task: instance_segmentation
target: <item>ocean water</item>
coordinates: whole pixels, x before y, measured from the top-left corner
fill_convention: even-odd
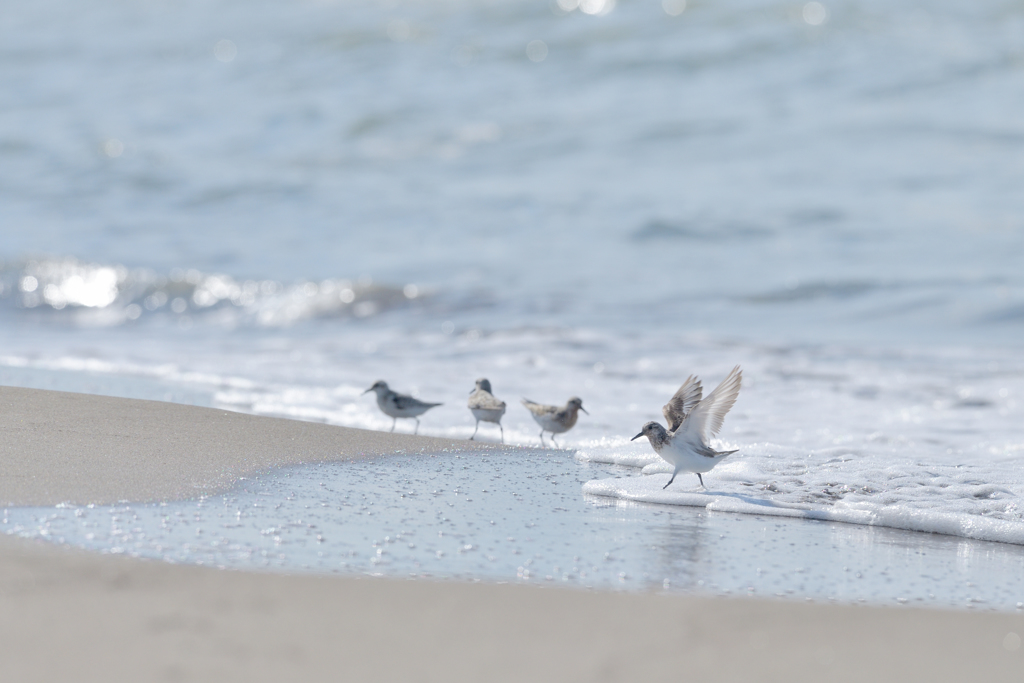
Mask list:
[[[510,407],[503,423],[510,443],[537,444],[537,430],[518,398],[556,403],[578,394],[590,412],[560,441],[582,467],[614,463],[618,478],[596,469],[579,495],[769,516],[782,515],[940,533],[983,541],[1023,544],[1024,230],[1022,226],[1024,7],[1000,0],[971,3],[624,0],[373,2],[115,2],[50,0],[7,8],[0,19],[0,348],[0,382],[162,399],[374,429],[391,428],[363,390],[377,379],[443,405],[424,416],[420,433],[468,437],[475,423],[463,403],[477,377],[486,376]],[[721,434],[721,444],[741,451],[706,477],[707,492],[683,475],[669,490],[647,445],[627,442],[692,372],[711,388],[735,363],[744,366],[744,389]]]
[[[0,531],[27,538],[42,539],[101,552],[221,568],[462,581],[484,581],[617,591],[644,591],[1006,611],[1024,610],[1024,548],[1014,545],[848,524],[733,513],[670,505],[651,505],[580,494],[580,488],[591,476],[630,481],[635,475],[623,466],[578,462],[570,452],[519,451],[496,453],[443,453],[389,456],[354,462],[289,467],[242,480],[232,491],[195,500],[145,504],[89,505],[3,509]]]

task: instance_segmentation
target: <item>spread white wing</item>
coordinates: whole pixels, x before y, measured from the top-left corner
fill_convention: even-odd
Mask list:
[[[692,438],[699,438],[702,443],[706,444],[720,431],[725,417],[736,401],[741,387],[742,373],[740,367],[736,366],[722,382],[709,395],[699,402],[685,418],[677,433],[682,433]]]
[[[662,411],[667,423],[669,432],[674,432],[683,422],[694,406],[700,402],[702,395],[702,386],[700,380],[692,374],[685,381],[665,406]]]

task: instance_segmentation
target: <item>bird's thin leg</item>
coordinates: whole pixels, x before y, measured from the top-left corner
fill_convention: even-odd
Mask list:
[[[543,429],[542,429],[539,436],[540,436],[540,439],[542,447],[545,446],[544,440],[543,437]]]
[[[393,423],[392,427],[390,431],[393,432],[394,432],[396,426],[397,420],[397,418],[393,418]]]
[[[420,422],[417,416],[416,418],[414,418],[416,422],[416,426],[414,432],[414,434],[418,434],[418,429],[420,425]]]
[[[663,487],[663,490],[667,488],[674,480],[675,477],[677,473],[675,470],[667,484]]]
[[[479,420],[477,420],[473,435],[471,436],[469,440],[474,440],[479,427]]]
[[[706,488],[704,484],[703,485],[702,475],[699,473],[697,473],[697,475],[701,484],[702,488]]]
[[[501,432],[501,443],[504,444],[503,427],[502,427],[499,422],[499,428]]]
[[[557,447],[558,447],[558,445],[555,439],[555,435],[553,431],[552,434],[551,440],[553,444]]]

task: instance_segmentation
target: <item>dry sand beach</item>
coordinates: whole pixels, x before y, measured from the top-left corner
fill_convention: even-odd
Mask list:
[[[0,539],[0,679],[7,681],[284,680],[560,681],[703,680],[799,681],[804,680],[1019,680],[1024,668],[1024,650],[1003,647],[1008,633],[1024,634],[1024,615],[825,605],[755,599],[713,599],[651,594],[618,594],[520,586],[244,573],[108,556],[5,537]],[[161,500],[222,489],[245,474],[284,464],[425,450],[489,448],[481,444],[378,433],[172,404],[0,387],[0,501],[12,505]]]

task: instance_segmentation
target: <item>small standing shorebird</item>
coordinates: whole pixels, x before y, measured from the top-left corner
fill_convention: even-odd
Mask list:
[[[654,421],[647,422],[632,440],[646,436],[657,454],[674,467],[673,475],[663,489],[668,487],[680,472],[696,473],[703,488],[704,486],[701,474],[709,471],[725,458],[738,451],[714,451],[708,443],[721,429],[725,416],[734,404],[740,391],[742,376],[741,368],[737,365],[715,390],[702,400],[702,388],[700,380],[691,375],[663,408],[663,413],[669,425],[668,429]]]
[[[544,446],[543,434],[546,430],[552,434],[551,441],[557,446],[554,438],[555,434],[567,432],[576,424],[579,410],[590,415],[582,406],[582,400],[577,397],[573,397],[568,400],[567,404],[563,407],[538,404],[525,398],[522,399],[522,403],[530,412],[533,418],[542,428],[540,436],[542,446]]]
[[[493,395],[491,385],[488,379],[482,378],[475,381],[475,389],[471,392],[468,402],[468,407],[476,419],[476,427],[470,440],[474,439],[479,427],[480,421],[490,422],[498,425],[501,432],[501,440],[503,444],[503,430],[500,421],[506,410],[506,403],[498,399]]]
[[[400,394],[390,389],[384,380],[379,380],[363,393],[364,395],[372,391],[376,393],[377,404],[381,411],[393,418],[393,424],[391,429],[393,433],[398,418],[412,418],[416,420],[416,427],[414,433],[418,433],[419,421],[418,417],[431,408],[442,405],[441,403],[427,403],[408,395]]]

